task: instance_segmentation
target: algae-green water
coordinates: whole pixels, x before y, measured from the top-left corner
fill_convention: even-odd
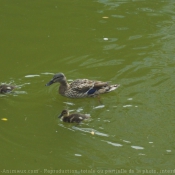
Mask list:
[[[127,0],[123,1],[113,0],[96,0],[92,1],[78,0],[69,0],[63,1],[59,0],[41,1],[18,0],[8,1],[0,1],[0,38],[1,58],[0,69],[0,83],[14,84],[18,88],[12,93],[0,96],[0,116],[8,121],[0,120],[0,174],[20,174],[99,174],[172,174],[174,169],[175,135],[175,112],[174,108],[175,84],[175,36],[175,2],[171,0],[167,1]],[[63,72],[69,81],[81,78],[85,78],[106,81],[112,84],[121,84],[118,89],[107,94],[101,95],[102,104],[99,104],[98,98],[69,99],[58,94],[58,83],[48,87],[44,86],[56,72]],[[58,119],[58,115],[65,108],[73,112],[86,113],[91,115],[91,119],[78,125],[65,123]]]

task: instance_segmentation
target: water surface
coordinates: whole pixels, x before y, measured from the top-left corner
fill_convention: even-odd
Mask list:
[[[167,170],[174,170],[174,153],[175,149],[174,138],[175,125],[174,114],[175,94],[174,90],[175,42],[175,17],[174,8],[175,4],[174,0],[164,1],[130,1],[106,0],[84,1],[77,0],[57,1],[27,1],[17,0],[15,1],[0,1],[1,11],[0,15],[1,23],[0,35],[1,59],[0,69],[1,73],[1,83],[10,83],[19,86],[13,94],[0,95],[1,111],[1,119],[6,117],[7,121],[0,120],[1,160],[0,169],[1,173],[12,170],[26,170],[28,174],[35,170],[37,174],[50,174],[52,170],[60,174],[67,170],[69,174],[115,174],[123,168],[123,174],[140,174],[149,170],[147,174],[158,173],[170,174]],[[61,96],[57,93],[58,83],[46,88],[45,85],[56,72],[63,72],[69,81],[79,78],[96,79],[121,84],[120,88],[113,92],[101,96],[103,103],[101,106],[96,98],[80,99],[69,99]],[[89,113],[92,119],[79,125],[64,123],[57,118],[64,107],[74,112]]]

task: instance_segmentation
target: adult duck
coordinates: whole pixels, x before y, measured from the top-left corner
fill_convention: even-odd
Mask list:
[[[58,73],[53,76],[53,77],[46,85],[46,86],[50,86],[52,84],[57,82],[60,83],[59,89],[58,92],[63,96],[65,96],[71,98],[75,98],[92,97],[97,96],[101,94],[110,92],[116,89],[120,86],[119,84],[111,85],[108,84],[108,82],[104,82],[100,81],[85,79],[77,79],[70,83],[68,83],[64,74],[62,73]]]

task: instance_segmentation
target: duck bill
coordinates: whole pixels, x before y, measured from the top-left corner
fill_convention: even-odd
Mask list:
[[[51,81],[50,81],[44,86],[49,86],[54,83],[52,79]]]

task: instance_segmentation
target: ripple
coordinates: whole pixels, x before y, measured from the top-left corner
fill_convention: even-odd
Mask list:
[[[54,75],[54,73],[46,72],[40,74],[49,75]]]
[[[109,39],[107,38],[103,38],[104,41],[107,41]]]
[[[117,47],[117,44],[112,44],[104,46],[104,50],[109,50],[113,49]]]
[[[72,131],[75,132],[75,130],[71,128],[66,127],[64,124],[59,123],[58,125],[61,127]],[[56,132],[57,132],[57,131],[56,130]]]
[[[95,109],[104,108],[106,106],[104,105],[100,105],[92,108]]]
[[[150,8],[146,7],[144,8],[138,8],[139,11],[148,12],[152,12],[156,11]]]
[[[114,143],[109,141],[102,140],[102,141],[107,143],[113,146],[118,147],[122,147],[123,145],[118,143]]]
[[[139,155],[143,156],[147,154],[139,153],[138,155]]]
[[[77,112],[79,112],[83,111],[83,108],[81,107],[77,109]]]
[[[144,147],[138,146],[130,146],[134,149],[140,150],[144,149]]]
[[[68,102],[62,102],[64,103],[71,106],[76,105],[74,103]]]
[[[83,156],[80,154],[74,154],[75,156],[79,157]]]
[[[41,75],[27,75],[24,77],[28,78],[39,77]]]
[[[101,3],[107,5],[105,6],[109,6],[110,10],[114,9],[118,7],[122,4],[126,3],[128,1],[126,0],[120,1],[116,1],[112,2],[114,1],[102,0],[97,0],[98,3]]]
[[[142,35],[134,35],[136,36],[131,36],[130,35],[129,40],[133,40],[138,39],[142,37]]]
[[[114,49],[117,50],[122,49],[126,47],[126,45],[119,45]]]
[[[127,27],[117,27],[116,29],[120,31],[129,30],[129,28]]]
[[[72,128],[75,130],[77,130],[87,133],[89,133],[93,135],[97,135],[105,137],[109,137],[109,135],[98,131],[94,129],[90,128],[81,128],[73,126]],[[94,134],[92,134],[92,133],[93,133]]]
[[[126,143],[130,143],[132,142],[125,140],[121,140]]]
[[[124,105],[123,107],[125,108],[126,107],[132,107],[134,105]]]
[[[14,95],[23,94],[27,94],[27,92],[25,91],[14,91],[13,93]]]
[[[111,15],[112,17],[119,18],[125,18],[125,16],[121,15]]]
[[[107,23],[107,21],[105,20],[99,20],[99,23],[104,24],[102,23]]]
[[[119,39],[117,38],[111,38],[106,37],[102,38],[96,39],[96,41],[101,42],[107,41],[110,42],[115,42]]]

